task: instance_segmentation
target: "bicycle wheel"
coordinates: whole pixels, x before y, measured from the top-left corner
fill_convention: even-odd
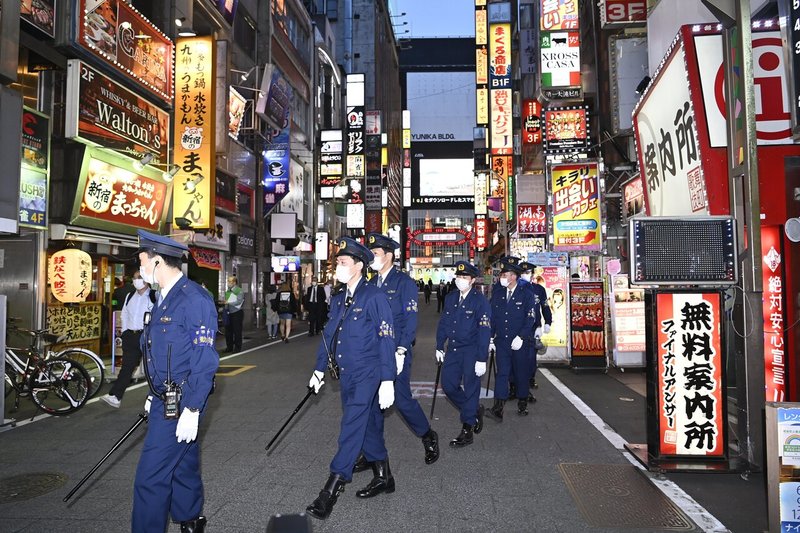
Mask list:
[[[104,381],[105,373],[105,367],[102,359],[91,351],[86,349],[79,349],[74,348],[67,349],[54,355],[53,358],[66,358],[74,361],[82,365],[90,377],[91,383],[91,387],[89,397],[93,397],[100,389]]]
[[[91,383],[88,373],[79,363],[65,358],[56,358],[45,361],[31,376],[29,386],[32,399],[37,406],[48,414],[61,416],[69,414],[81,408],[89,398]]]

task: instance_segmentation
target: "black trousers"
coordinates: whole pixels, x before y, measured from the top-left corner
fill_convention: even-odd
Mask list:
[[[131,379],[136,367],[140,364],[142,356],[140,345],[141,331],[135,332],[130,330],[126,330],[121,334],[123,355],[122,358],[122,365],[116,380],[110,389],[109,394],[115,396],[120,400],[123,398],[126,388],[130,385]]]
[[[229,314],[229,322],[225,329],[226,339],[226,347],[228,351],[232,350],[239,351],[242,349],[242,338],[244,310],[240,310]]]
[[[310,307],[308,312],[309,334],[313,335],[321,332],[325,323],[326,315],[326,305],[317,303]]]

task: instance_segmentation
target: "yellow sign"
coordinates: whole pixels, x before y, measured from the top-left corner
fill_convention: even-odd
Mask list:
[[[84,302],[91,291],[92,279],[92,260],[89,254],[77,248],[69,248],[54,253],[50,258],[48,266],[48,282],[53,296],[61,302],[66,303]]]
[[[206,229],[214,227],[215,165],[215,83],[215,42],[212,36],[181,38],[177,39],[175,76],[176,86],[174,132],[174,163],[180,168],[174,179],[173,194],[173,219],[184,218],[190,222],[193,229]]]
[[[101,328],[103,312],[103,306],[99,304],[86,304],[77,306],[60,306],[48,305],[47,310],[46,326],[53,335],[68,335],[70,342],[74,341],[99,339],[101,335]]]
[[[489,93],[488,89],[482,88],[476,90],[476,115],[477,119],[476,121],[477,125],[487,126],[489,121]]]
[[[488,82],[488,55],[486,46],[476,48],[476,85],[486,85]]]
[[[405,150],[411,147],[411,130],[409,129],[404,129],[403,131],[402,142],[402,146]]]
[[[483,45],[487,44],[488,37],[487,34],[487,13],[486,8],[480,8],[475,10],[475,23],[476,45]]]
[[[598,251],[602,249],[601,220],[599,197],[598,163],[554,165],[551,169],[553,214],[553,251]]]

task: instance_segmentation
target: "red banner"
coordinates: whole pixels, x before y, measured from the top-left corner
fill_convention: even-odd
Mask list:
[[[659,293],[656,298],[656,310],[658,334],[657,359],[658,378],[656,399],[659,419],[659,454],[670,456],[691,456],[700,457],[723,456],[725,452],[724,435],[722,376],[724,362],[722,358],[720,320],[722,302],[719,293]]]
[[[785,278],[784,274],[781,245],[781,232],[779,226],[761,226],[763,298],[762,302],[763,316],[765,380],[766,401],[779,402],[785,401],[786,387],[786,371],[784,294],[783,283]]]
[[[546,205],[540,204],[517,204],[517,229],[520,234],[530,234],[539,235],[547,233],[547,228]]]
[[[215,270],[221,270],[220,252],[216,250],[212,250],[190,246],[190,251],[193,258],[199,267]]]
[[[533,99],[531,100],[524,100],[523,105],[523,145],[536,144],[541,144],[542,140],[542,107],[538,100]]]
[[[485,215],[476,215],[475,220],[475,246],[478,251],[484,251],[488,246],[488,224]]]

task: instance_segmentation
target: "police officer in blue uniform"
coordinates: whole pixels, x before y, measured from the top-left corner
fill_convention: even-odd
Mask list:
[[[473,432],[478,434],[482,430],[484,408],[479,403],[481,376],[485,373],[491,329],[490,318],[491,311],[489,303],[485,296],[473,289],[476,278],[480,275],[479,269],[465,261],[460,261],[455,264],[455,282],[457,290],[449,292],[445,299],[444,306],[437,329],[436,346],[436,360],[443,365],[441,376],[443,390],[450,401],[459,409],[462,428],[458,436],[449,443],[453,447],[463,447],[473,443]]]
[[[531,291],[519,286],[518,280],[521,273],[519,258],[508,256],[501,259],[500,287],[495,286],[491,296],[491,329],[492,341],[489,349],[495,349],[497,369],[494,396],[494,403],[488,414],[500,422],[503,418],[504,405],[509,396],[509,379],[514,381],[518,402],[518,415],[528,415],[527,402],[530,374],[526,344],[533,342],[533,326],[534,314],[533,295]]]
[[[523,271],[519,283],[529,287],[534,296],[534,307],[535,311],[534,320],[534,339],[529,348],[529,359],[531,374],[529,385],[532,388],[537,388],[535,379],[538,366],[538,358],[539,350],[546,348],[540,340],[543,334],[549,333],[552,322],[552,313],[547,300],[547,294],[546,289],[535,280],[532,279],[535,265],[527,262],[521,262],[520,266]],[[536,401],[531,392],[528,397],[528,401]]]
[[[219,363],[219,356],[214,346],[217,322],[217,311],[214,303],[206,290],[184,276],[181,270],[182,257],[189,250],[186,246],[166,237],[139,230],[139,249],[140,273],[145,282],[152,284],[157,282],[160,288],[158,299],[142,335],[142,349],[146,362],[145,369],[151,391],[144,406],[148,414],[148,428],[136,473],[132,519],[132,532],[137,533],[165,532],[168,525],[168,516],[179,522],[182,533],[197,533],[205,530],[206,518],[201,515],[204,501],[197,436],[199,423],[207,407],[207,400],[213,389],[214,375]]]
[[[410,380],[412,357],[412,347],[415,341],[417,326],[417,305],[418,289],[414,281],[406,274],[393,267],[395,250],[400,247],[399,243],[379,233],[371,233],[366,236],[367,246],[373,253],[374,259],[370,266],[377,274],[370,279],[370,283],[381,289],[387,297],[393,314],[393,325],[396,344],[395,358],[397,374],[395,381],[395,401],[397,411],[417,437],[421,438],[425,454],[425,464],[433,464],[439,457],[438,435],[432,428],[419,403],[411,394]],[[366,469],[369,465],[362,453],[354,468],[355,473]]]
[[[323,331],[323,338],[317,353],[317,362],[308,386],[318,393],[323,384],[324,371],[327,367],[334,373],[339,372],[342,409],[342,417],[337,452],[330,465],[330,475],[319,495],[306,509],[309,514],[322,520],[329,516],[346,483],[351,481],[355,462],[361,450],[372,466],[374,477],[366,487],[355,494],[359,498],[370,498],[383,492],[390,493],[395,491],[395,483],[390,471],[383,433],[383,415],[380,410],[390,407],[394,401],[394,380],[396,375],[395,346],[392,312],[385,294],[376,286],[366,282],[366,268],[374,259],[373,252],[354,240],[347,237],[340,239],[336,262],[336,279],[346,287],[331,299],[329,319]]]

